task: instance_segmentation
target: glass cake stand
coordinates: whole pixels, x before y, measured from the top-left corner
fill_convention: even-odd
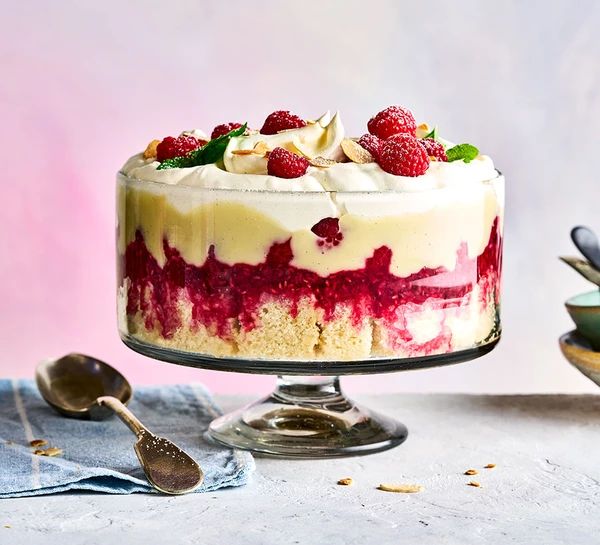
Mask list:
[[[347,362],[333,361],[283,361],[231,358],[219,358],[162,347],[143,342],[127,334],[122,334],[122,340],[128,347],[141,354],[159,360],[199,368],[222,371],[278,375],[276,388],[270,395],[245,407],[215,419],[210,425],[209,434],[216,441],[227,446],[249,450],[265,455],[301,458],[323,458],[367,454],[385,450],[401,444],[408,436],[406,425],[357,404],[343,394],[340,385],[339,376],[383,373],[421,369],[469,361],[484,355],[492,350],[500,338],[499,324],[489,337],[477,347],[445,354],[401,359],[373,359]]]

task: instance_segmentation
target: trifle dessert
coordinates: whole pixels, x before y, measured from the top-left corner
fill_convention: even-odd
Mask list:
[[[500,335],[499,308],[504,181],[489,157],[470,144],[454,144],[441,137],[436,127],[417,123],[408,109],[393,105],[374,115],[367,123],[367,132],[358,138],[346,135],[339,112],[308,121],[286,110],[270,113],[258,131],[241,122],[218,125],[209,136],[197,129],[150,142],[145,150],[127,161],[118,176],[118,307],[121,336],[136,342],[217,358],[307,361],[360,361],[383,358],[416,358],[465,350],[495,342]]]

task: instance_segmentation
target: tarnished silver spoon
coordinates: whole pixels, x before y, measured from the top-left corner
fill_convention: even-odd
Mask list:
[[[126,406],[132,395],[132,389],[125,377],[109,365],[97,359],[80,354],[70,354],[56,360],[48,360],[39,364],[36,370],[36,382],[42,396],[48,404],[65,416],[83,419],[102,420],[116,413],[125,424],[136,434],[137,438],[134,448],[141,465],[150,483],[159,491],[170,494],[183,494],[194,490],[202,483],[204,475],[198,464],[184,451],[166,438],[155,435],[142,424]]]

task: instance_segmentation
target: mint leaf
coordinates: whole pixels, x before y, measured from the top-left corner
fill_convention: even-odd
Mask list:
[[[423,137],[425,140],[425,138],[429,138],[435,140],[436,140],[437,134],[437,127],[434,127],[430,132]]]
[[[157,170],[162,170],[170,168],[181,168],[185,167],[192,166],[191,162],[186,155],[185,156],[177,157],[163,161],[157,168]]]
[[[449,162],[457,161],[458,160],[462,160],[466,163],[468,163],[474,159],[479,155],[479,151],[476,147],[472,145],[467,143],[463,143],[455,146],[446,150],[446,154]]]
[[[246,123],[238,128],[233,130],[228,133],[210,141],[202,147],[195,150],[186,155],[165,160],[158,166],[157,170],[162,170],[170,168],[183,168],[197,166],[214,163],[222,159],[226,148],[231,138],[243,135],[248,127]]]

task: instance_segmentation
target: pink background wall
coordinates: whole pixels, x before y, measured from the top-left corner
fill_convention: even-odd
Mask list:
[[[207,372],[154,362],[132,353],[121,344],[116,331],[114,292],[114,174],[128,156],[144,147],[149,140],[192,127],[210,129],[218,122],[247,119],[255,127],[273,109],[288,108],[308,117],[338,108],[351,132],[361,133],[370,114],[394,102],[412,107],[418,118],[439,124],[448,138],[473,142],[493,156],[508,178],[508,197],[504,313],[505,339],[494,353],[480,362],[451,368],[347,380],[351,390],[593,391],[593,386],[569,367],[558,352],[556,337],[571,327],[561,303],[567,296],[590,288],[556,260],[558,253],[572,253],[567,231],[577,221],[598,227],[597,133],[600,128],[599,43],[595,32],[600,24],[599,4],[589,0],[575,10],[569,2],[537,3],[468,1],[411,3],[388,1],[220,2],[14,2],[3,8],[4,29],[1,35],[0,142],[2,161],[2,199],[0,237],[0,376],[30,376],[38,359],[75,350],[91,353],[118,366],[135,382],[203,381],[215,390],[226,392],[267,390],[270,378]]]

